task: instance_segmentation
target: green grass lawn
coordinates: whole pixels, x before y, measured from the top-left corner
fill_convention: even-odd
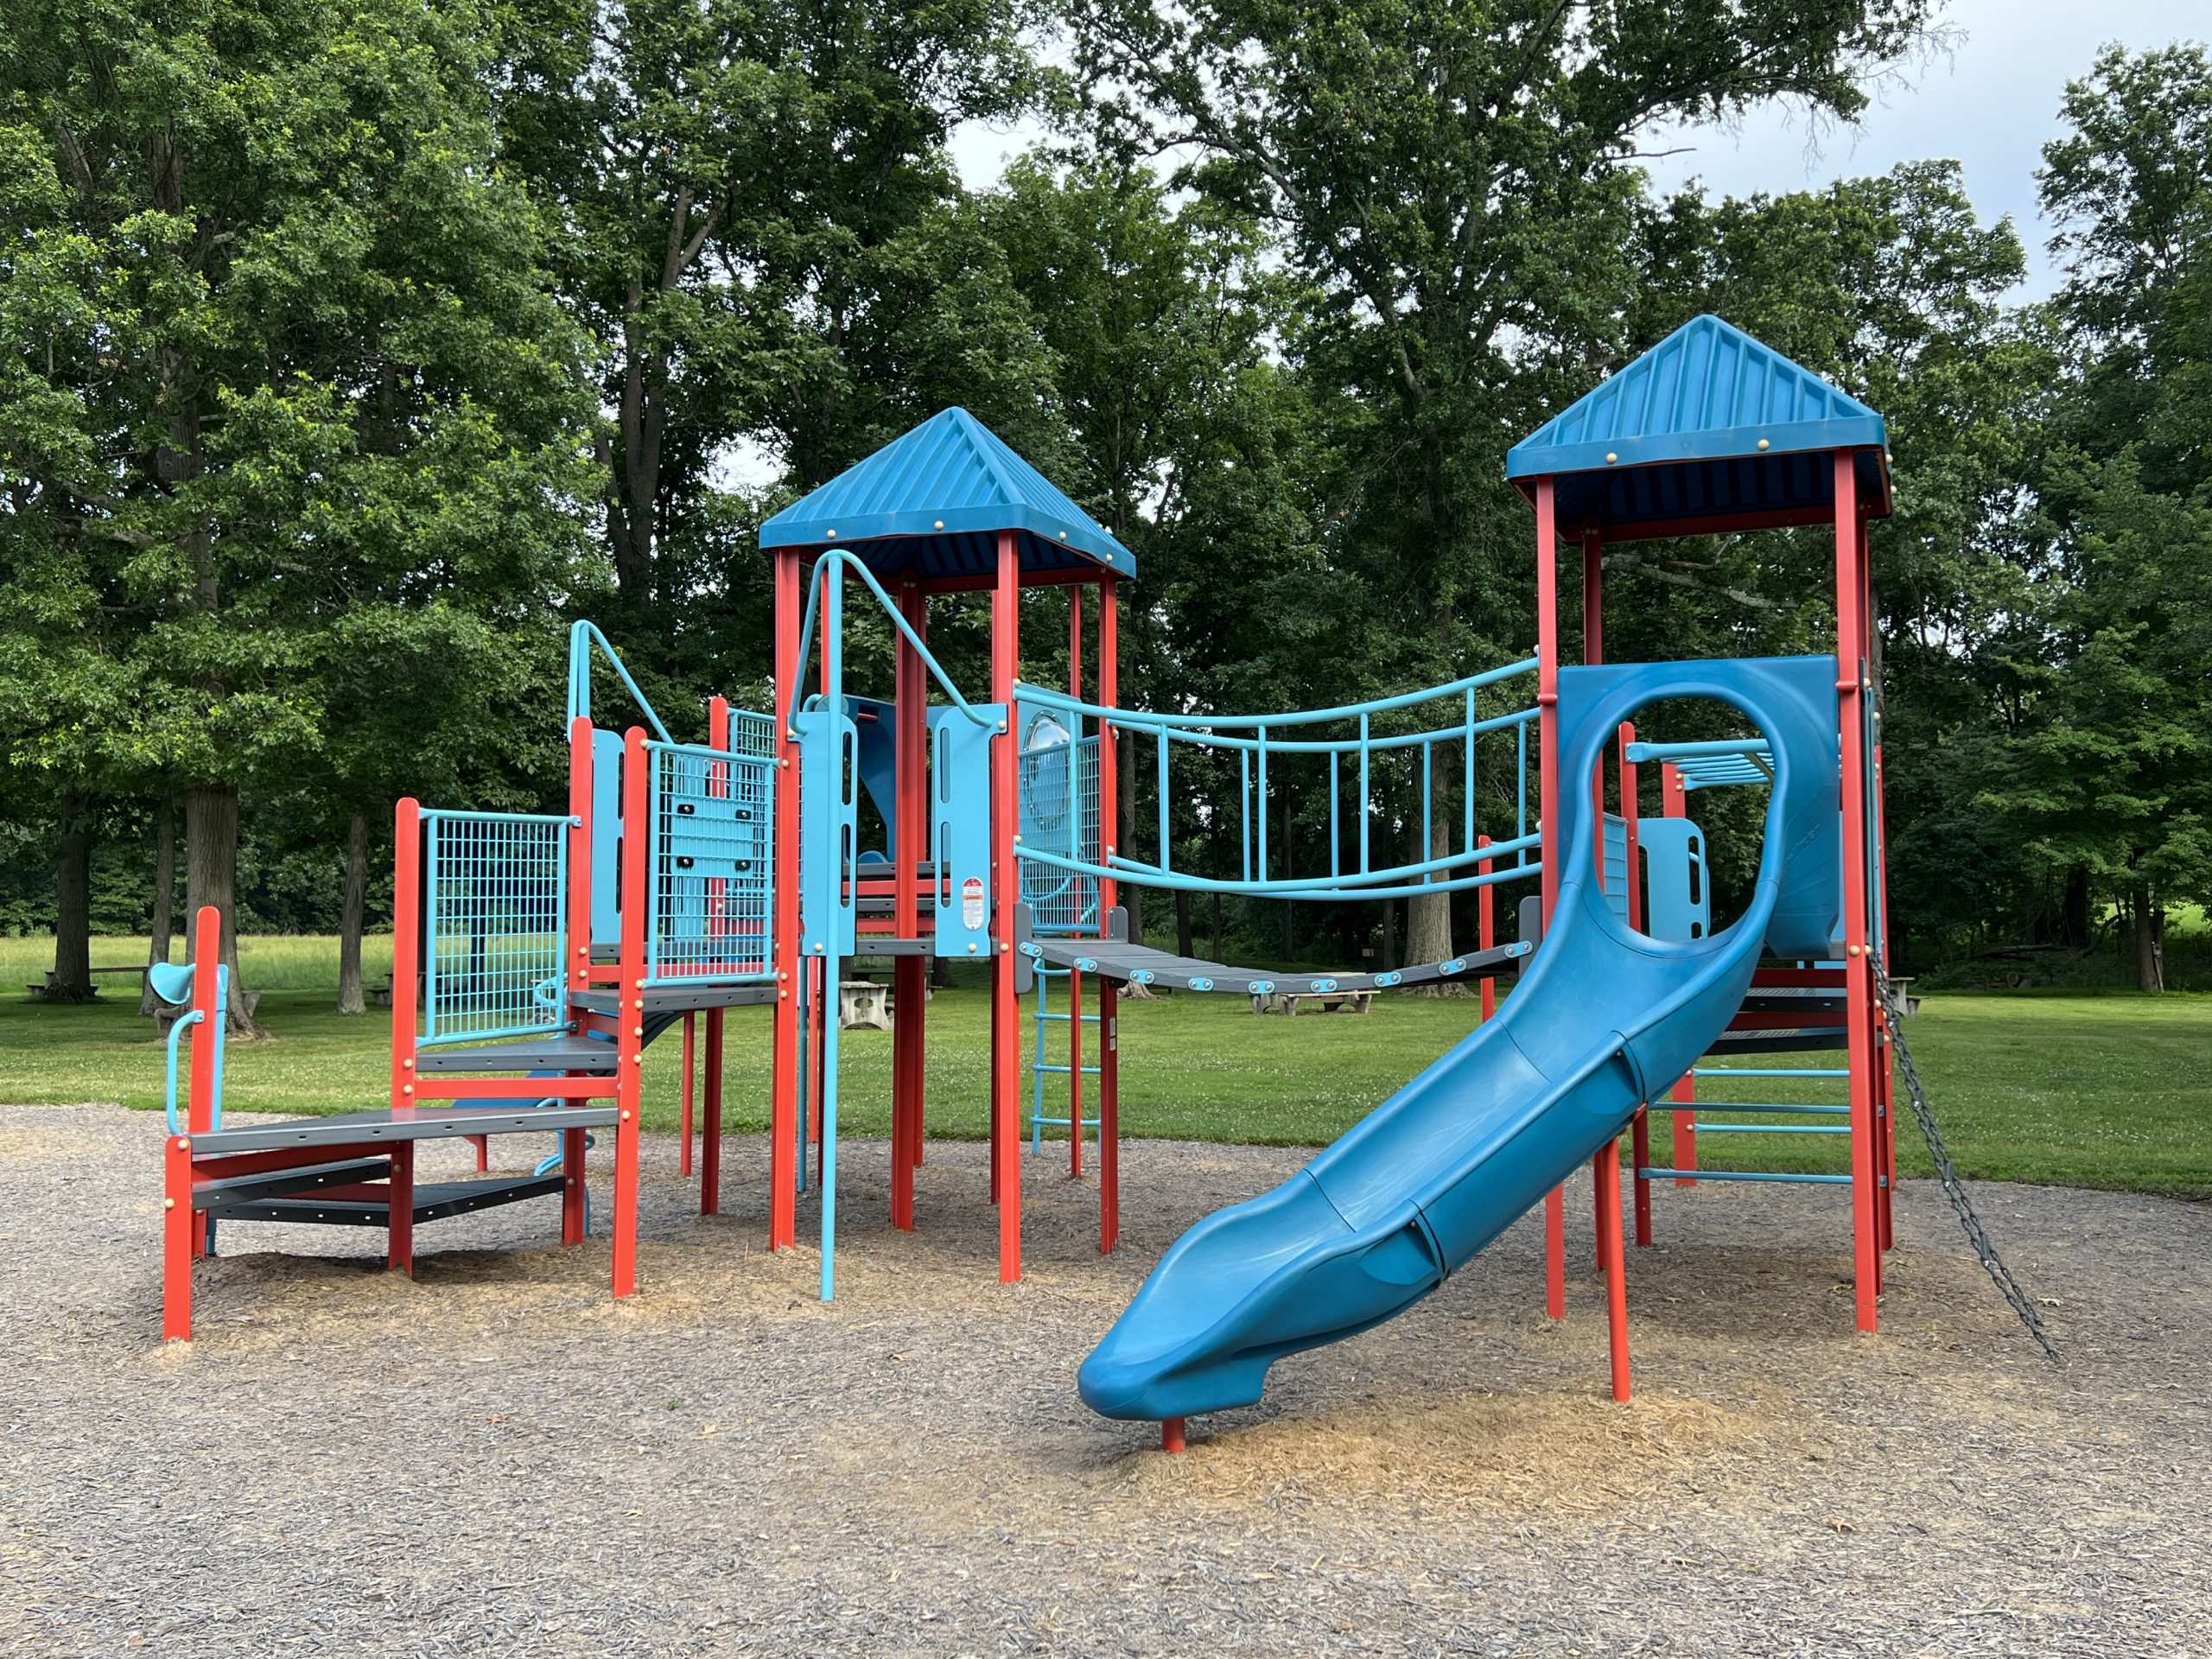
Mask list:
[[[1958,1163],[1974,1176],[2164,1192],[2212,1195],[2212,997],[2039,995],[1930,996],[1905,1031]],[[1476,1007],[1471,999],[1378,998],[1369,1016],[1254,1017],[1242,999],[1185,995],[1122,1005],[1122,1121],[1125,1135],[1319,1146],[1336,1136],[1469,1030]],[[259,1014],[273,1038],[230,1047],[226,1103],[239,1109],[321,1113],[381,1103],[386,1093],[387,1015],[342,1018],[333,1013],[336,945],[327,938],[249,938],[241,971],[264,992]],[[0,940],[0,1101],[30,1103],[96,1100],[157,1108],[162,1084],[161,1049],[121,978],[88,1007],[46,1006],[22,990],[51,961],[48,940]],[[929,1012],[931,1133],[977,1136],[985,1132],[988,1002],[978,989],[939,992]],[[734,1128],[765,1128],[770,1038],[765,1009],[729,1014],[725,1101]],[[1712,1135],[1700,1141],[1706,1166],[1800,1170],[1841,1170],[1843,1137]],[[844,1033],[842,1122],[855,1135],[887,1131],[890,1035]],[[1840,1097],[1836,1084],[1704,1081],[1709,1099],[1805,1101]],[[676,1117],[676,1044],[664,1038],[648,1065],[648,1123],[672,1128]],[[1908,1173],[1929,1173],[1910,1119],[1900,1124],[1900,1151]],[[98,942],[95,963],[137,961],[144,942]],[[1065,1116],[1066,1078],[1046,1077],[1047,1109]],[[1671,1158],[1664,1114],[1655,1125],[1655,1156]],[[384,971],[384,941],[370,941],[371,974]],[[1806,1056],[1802,1065],[1832,1065],[1834,1056]],[[1025,1058],[1034,1025],[1024,1020]]]

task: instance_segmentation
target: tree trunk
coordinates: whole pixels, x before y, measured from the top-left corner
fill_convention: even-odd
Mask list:
[[[348,828],[341,920],[340,977],[337,1012],[342,1015],[358,1015],[365,1012],[361,960],[368,850],[368,833],[366,815],[359,810],[352,814]]]
[[[77,1002],[89,1001],[93,993],[90,957],[90,895],[92,840],[89,798],[82,791],[71,791],[62,795],[56,849],[57,898],[54,927],[54,966],[47,995],[54,1001]]]
[[[2133,900],[2139,991],[2154,995],[2163,991],[2162,959],[2151,891],[2147,883],[2138,882],[2133,891]]]
[[[1227,958],[1224,953],[1222,894],[1217,890],[1211,896],[1211,930],[1212,959],[1226,962]]]
[[[2077,866],[2067,871],[2061,909],[2061,939],[2068,948],[2085,950],[2091,942],[2090,886],[2088,868]]]
[[[1294,918],[1292,900],[1281,900],[1281,920],[1280,960],[1286,965],[1293,959],[1294,950]]]
[[[228,1030],[238,1036],[253,1037],[264,1034],[254,1023],[238,969],[236,919],[239,808],[238,790],[232,786],[205,786],[191,789],[186,795],[187,880],[188,909],[194,916],[202,906],[215,906],[221,916],[219,961],[229,969]]]
[[[1407,960],[1416,964],[1448,960],[1452,956],[1451,895],[1446,893],[1409,897],[1407,900]],[[1431,776],[1432,803],[1427,847],[1421,857],[1431,860],[1451,853],[1452,816],[1449,810],[1451,751],[1447,748],[1436,754]],[[1428,994],[1442,994],[1433,988]]]
[[[175,886],[176,847],[175,801],[165,797],[157,806],[155,826],[155,857],[152,911],[149,932],[149,966],[168,963],[175,926]],[[142,985],[140,1012],[143,1017],[153,1017],[160,1006],[149,980]]]
[[[1392,899],[1382,901],[1383,918],[1383,965],[1386,970],[1395,970],[1399,968],[1398,903]]]
[[[1188,889],[1178,889],[1175,898],[1175,906],[1179,954],[1187,958],[1193,957],[1192,907],[1192,896]]]

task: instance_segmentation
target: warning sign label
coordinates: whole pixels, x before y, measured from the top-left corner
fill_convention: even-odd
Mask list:
[[[963,883],[962,892],[962,918],[963,926],[970,931],[982,929],[985,925],[986,913],[985,888],[981,878],[969,877]]]

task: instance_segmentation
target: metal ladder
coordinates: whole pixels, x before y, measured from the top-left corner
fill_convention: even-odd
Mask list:
[[[1035,1049],[1033,1063],[1033,1096],[1030,1115],[1031,1150],[1040,1147],[1044,1126],[1071,1127],[1072,1135],[1079,1139],[1083,1128],[1096,1129],[1101,1121],[1096,1116],[1079,1116],[1079,1122],[1071,1123],[1071,1116],[1046,1116],[1044,1108],[1044,1081],[1047,1075],[1069,1075],[1071,1065],[1050,1064],[1047,1059],[1047,1028],[1051,1024],[1074,1021],[1095,1027],[1100,1022],[1098,1015],[1083,1013],[1078,1006],[1071,1012],[1052,1012],[1049,1007],[1048,986],[1051,979],[1068,979],[1073,969],[1047,967],[1039,961],[1033,967],[1037,985]],[[1081,1067],[1082,1076],[1099,1076],[1099,1065],[1092,1064]],[[1077,1027],[1071,1025],[1070,1050],[1071,1060]]]
[[[1699,1138],[1709,1134],[1850,1135],[1848,1122],[1790,1124],[1708,1122],[1711,1115],[1764,1115],[1848,1119],[1850,1108],[1842,1103],[1713,1102],[1702,1098],[1680,1103],[1680,1109],[1694,1111]],[[1819,1173],[1645,1166],[1637,1170],[1637,1179],[1822,1185],[1848,1185],[1853,1178],[1848,1173]],[[1696,1066],[1689,1072],[1692,1078],[1799,1078],[1848,1081],[1849,1068],[1797,1067]],[[1650,1109],[1655,1113],[1671,1109],[1667,1101],[1655,1101]]]

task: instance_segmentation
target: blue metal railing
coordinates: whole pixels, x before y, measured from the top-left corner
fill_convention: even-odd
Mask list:
[[[424,810],[423,1045],[530,1035],[560,1027],[566,1016],[559,1001],[537,995],[546,982],[558,982],[562,972],[569,832],[577,821],[567,816]]]
[[[656,737],[663,742],[673,741],[670,733],[606,637],[590,622],[581,620],[571,625],[569,641],[569,665],[567,720],[571,721],[592,716],[591,681],[591,649],[595,644],[645,717]]]
[[[1165,714],[1109,708],[1023,682],[1015,690],[1022,705],[1062,714],[1077,730],[1085,720],[1153,739],[1157,857],[1147,861],[1122,849],[1086,857],[1024,842],[1020,857],[1073,875],[1132,879],[1151,887],[1298,899],[1363,899],[1432,895],[1541,874],[1541,836],[1530,827],[1529,732],[1539,715],[1534,706],[1486,716],[1478,709],[1481,690],[1535,673],[1535,658],[1439,686],[1338,708],[1255,716]],[[1203,876],[1173,869],[1174,754],[1237,760],[1236,878]],[[1514,833],[1485,846],[1480,842],[1474,779],[1480,739],[1512,733]],[[1287,805],[1292,766],[1319,759],[1326,786],[1327,869],[1279,874],[1289,864],[1299,817]],[[1377,818],[1419,830],[1419,848],[1433,848],[1446,804],[1436,776],[1439,747],[1456,756],[1461,785],[1457,827],[1446,853],[1390,864],[1376,863],[1371,826]],[[1449,723],[1377,726],[1378,717],[1443,708],[1458,716]],[[1356,820],[1357,859],[1347,858],[1347,810]],[[1353,730],[1298,736],[1333,724]],[[1453,874],[1486,861],[1488,872]],[[1225,823],[1231,810],[1216,804]]]
[[[647,983],[655,986],[745,982],[772,976],[774,764],[771,758],[696,746],[648,742],[646,747],[652,842],[645,924]]]

